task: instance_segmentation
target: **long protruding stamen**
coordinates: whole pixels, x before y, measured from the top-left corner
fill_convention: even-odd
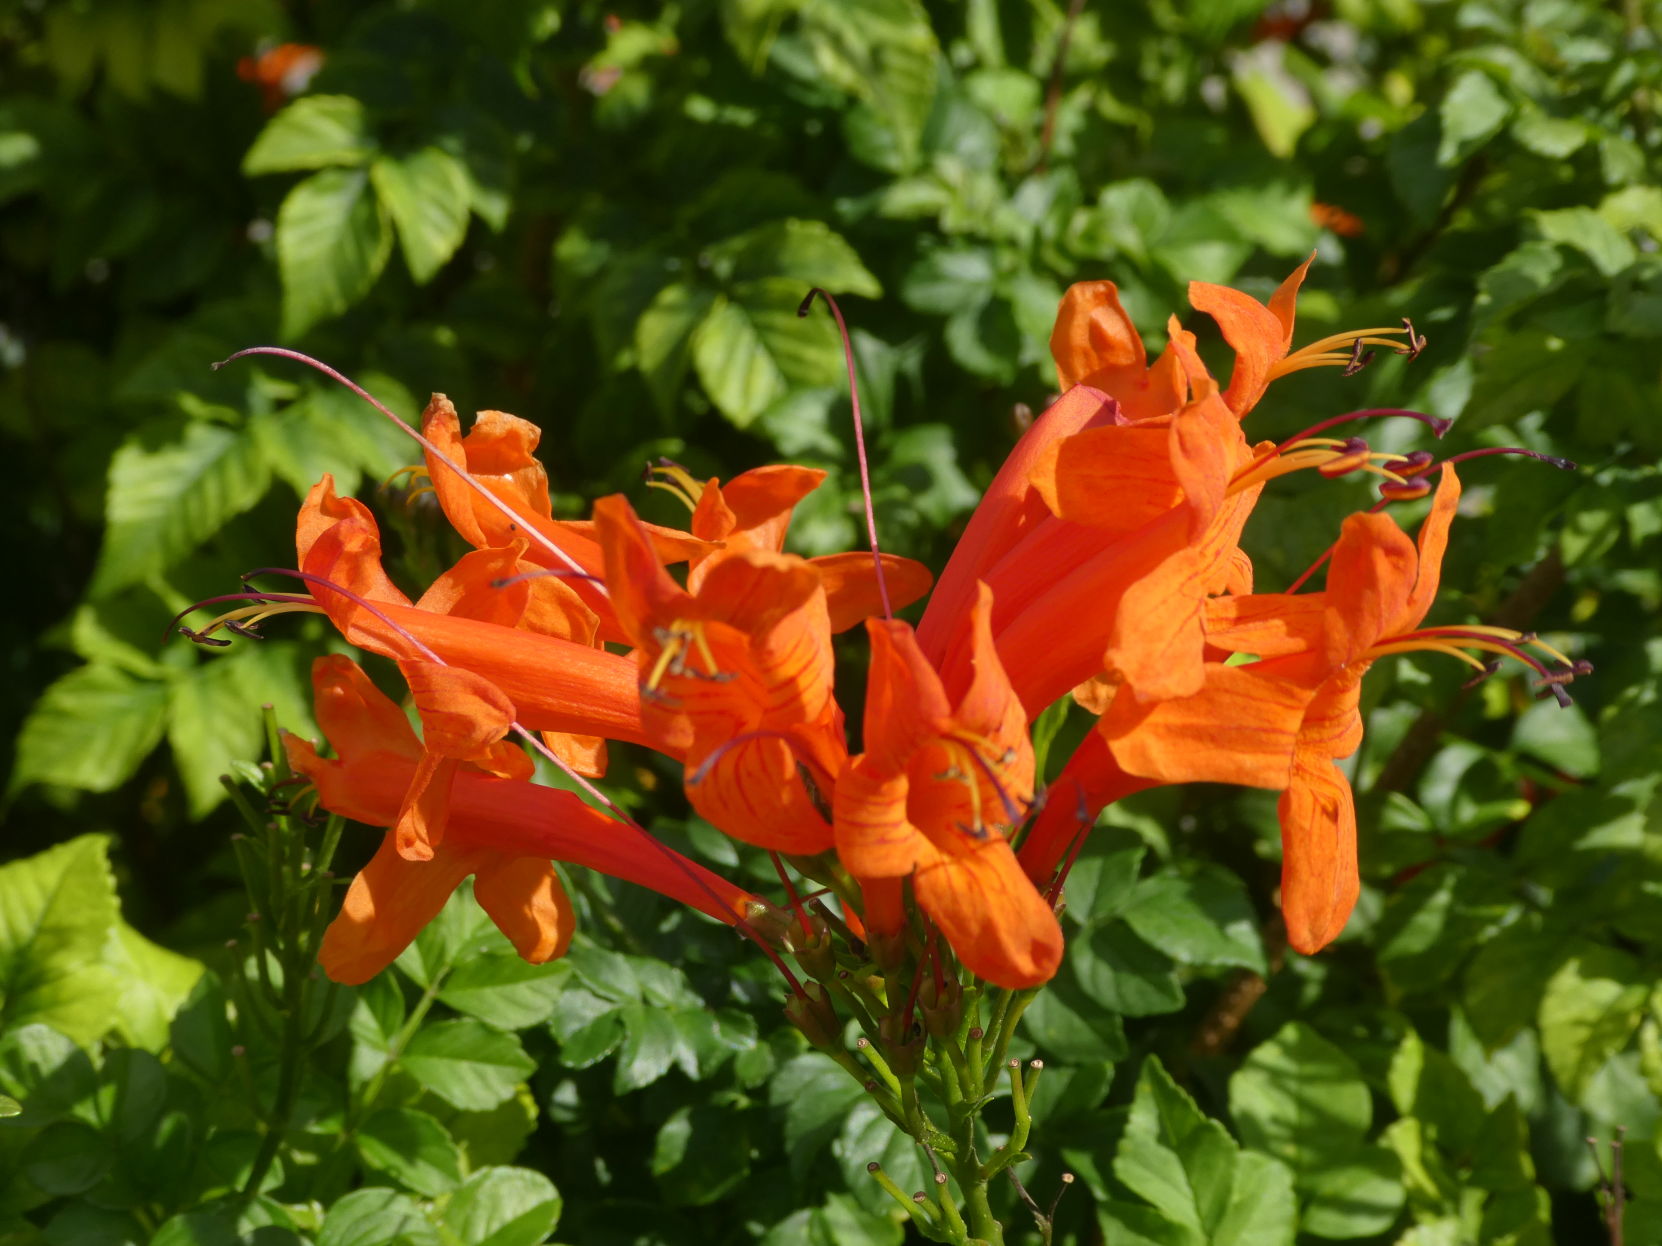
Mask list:
[[[875,522],[874,506],[857,385],[855,363],[851,340],[840,308],[832,295],[820,287],[813,287],[798,308],[798,317],[807,317],[816,295],[824,300],[832,312],[844,345],[846,366],[849,380],[854,435],[869,537],[876,578],[885,619],[893,619],[893,612],[887,586]]]
[[[636,833],[686,876],[713,901],[716,909],[733,913],[735,928],[761,948],[784,976],[794,991],[800,992],[800,986],[789,968],[748,918],[736,911],[679,855],[652,835],[589,779],[580,773],[546,744],[537,733],[530,730],[516,719],[510,723],[510,729],[621,823]],[[373,602],[323,577],[308,572],[281,568],[263,568],[247,573],[244,580],[263,575],[288,576],[337,594],[370,613],[409,644],[414,651],[425,660],[441,666],[451,666],[412,632],[399,624]]]
[[[1295,443],[1315,437],[1336,426],[1361,420],[1383,418],[1408,418],[1426,424],[1440,440],[1454,424],[1453,420],[1408,409],[1394,408],[1372,408],[1358,410],[1331,417],[1307,428],[1285,440],[1275,448],[1278,453]]]
[[[660,457],[657,464],[648,464],[641,476],[646,487],[659,489],[670,493],[684,503],[690,511],[696,512],[705,485],[697,481],[685,467],[667,458]]]
[[[532,526],[505,501],[490,490],[463,466],[459,465],[420,431],[403,420],[361,386],[334,368],[308,355],[288,348],[257,346],[243,349],[211,365],[215,371],[244,356],[266,355],[294,360],[317,370],[353,392],[415,441],[438,462],[450,470],[533,541],[570,569],[581,572],[585,569],[552,540]],[[602,583],[597,590],[604,596],[609,595]]]
[[[1385,326],[1368,327],[1326,337],[1290,353],[1270,366],[1268,376],[1270,380],[1298,371],[1321,366],[1343,367],[1347,376],[1361,370],[1372,357],[1371,347],[1383,348],[1414,359],[1426,345],[1424,335],[1416,335],[1410,321],[1404,318],[1403,327]]]
[[[315,612],[321,609],[310,596],[245,592],[219,595],[198,601],[175,615],[164,630],[163,639],[176,631],[197,643],[219,646],[229,643],[212,637],[212,633],[222,626],[233,629],[243,618],[252,617],[257,621],[274,614],[303,611]],[[219,616],[200,629],[182,627],[183,618],[207,606],[233,601],[251,603]]]
[[[1555,647],[1541,640],[1536,634],[1484,624],[1455,624],[1424,628],[1383,639],[1369,648],[1365,657],[1369,659],[1418,651],[1438,652],[1465,662],[1478,671],[1478,679],[1485,678],[1497,668],[1496,663],[1480,661],[1467,650],[1513,659],[1530,668],[1538,677],[1537,687],[1566,706],[1572,702],[1563,685],[1593,670],[1589,661],[1572,659]],[[1544,654],[1557,666],[1556,670],[1533,653],[1531,648]]]

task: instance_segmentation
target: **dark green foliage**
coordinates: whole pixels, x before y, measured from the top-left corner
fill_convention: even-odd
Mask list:
[[[0,951],[0,1244],[519,1245],[523,1243],[901,1243],[904,1216],[865,1173],[874,1159],[909,1193],[930,1170],[846,1074],[780,1019],[778,978],[725,931],[601,879],[574,879],[584,931],[565,961],[529,968],[461,896],[386,975],[358,989],[284,991],[280,946],[250,934],[221,774],[266,752],[256,706],[312,735],[304,671],[324,633],[288,618],[223,653],[158,639],[170,614],[288,556],[296,499],[325,472],[375,503],[411,587],[455,556],[431,503],[373,487],[416,456],[394,428],[320,375],[269,357],[207,367],[245,345],[293,344],[348,373],[407,418],[431,391],[537,420],[561,512],[618,488],[664,521],[681,518],[635,482],[642,462],[666,454],[705,476],[788,458],[832,472],[792,530],[804,553],[860,543],[841,349],[826,313],[794,314],[810,285],[841,295],[854,336],[885,546],[938,562],[1021,425],[1054,389],[1045,340],[1067,283],[1108,276],[1155,345],[1173,311],[1218,351],[1184,297],[1191,278],[1262,294],[1314,249],[1296,342],[1409,316],[1430,341],[1422,358],[1280,380],[1252,419],[1252,436],[1279,439],[1341,410],[1398,405],[1457,418],[1451,452],[1512,444],[1577,460],[1577,473],[1497,457],[1470,462],[1437,614],[1531,628],[1598,668],[1561,712],[1512,672],[1467,691],[1462,669],[1427,655],[1382,661],[1364,688],[1369,735],[1356,762],[1365,896],[1342,941],[1314,960],[1281,948],[1273,799],[1221,788],[1154,792],[1110,809],[1069,880],[1063,972],[1026,1014],[1017,1054],[1045,1058],[1024,1185],[1046,1206],[1069,1170],[1058,1243],[1600,1243],[1599,1171],[1583,1140],[1626,1134],[1627,1242],[1662,1240],[1662,369],[1662,66],[1654,11],[1638,1],[1061,4],[1060,0],[713,0],[664,4],[0,0],[0,445],[12,465],[4,721],[12,733]],[[1247,534],[1262,588],[1288,584],[1371,497],[1356,483],[1285,479],[1269,489]],[[661,834],[765,891],[772,869],[687,817],[667,773],[620,747],[613,793]],[[321,47],[318,74],[268,114],[236,61],[282,39]],[[337,871],[366,860],[373,836],[349,828]],[[1031,1221],[1011,1186],[998,1188],[1014,1241]],[[1057,712],[1052,767],[1081,724]],[[296,1034],[308,1054],[281,1089]]]

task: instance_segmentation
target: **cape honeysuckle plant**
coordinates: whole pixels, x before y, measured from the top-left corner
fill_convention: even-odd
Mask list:
[[[936,1188],[908,1194],[874,1161],[870,1170],[930,1240],[966,1244],[1006,1240],[988,1189],[1008,1177],[1048,1242],[1059,1189],[1028,1194],[1017,1171],[1041,1145],[1029,1109],[1043,1063],[1011,1057],[1019,1020],[1062,964],[1068,877],[1102,808],[1151,786],[1211,780],[1278,791],[1284,860],[1279,900],[1291,948],[1314,955],[1341,933],[1359,894],[1355,808],[1340,761],[1358,749],[1362,678],[1378,659],[1418,650],[1448,655],[1487,675],[1514,658],[1549,696],[1589,668],[1523,631],[1472,623],[1427,624],[1462,489],[1455,462],[1504,447],[1450,456],[1374,449],[1354,426],[1401,416],[1446,432],[1447,421],[1398,408],[1346,412],[1282,441],[1250,441],[1244,423],[1277,377],[1320,365],[1357,371],[1380,349],[1415,357],[1426,342],[1411,325],[1360,328],[1293,349],[1295,303],[1308,260],[1264,303],[1222,285],[1192,283],[1190,303],[1215,321],[1234,359],[1221,385],[1176,317],[1153,363],[1110,281],[1083,282],[1064,295],[1051,340],[1061,395],[1026,431],[989,487],[936,581],[922,565],[881,552],[868,491],[869,550],[809,559],[782,552],[793,509],[822,479],[810,469],[777,465],[701,482],[674,462],[650,465],[645,483],[677,495],[690,512],[685,531],[642,523],[626,496],[602,497],[589,520],[555,519],[532,423],[485,411],[464,436],[452,403],[436,394],[421,417],[422,476],[469,552],[412,599],[388,577],[375,515],[326,476],[307,495],[296,525],[296,566],[249,573],[290,586],[231,594],[241,604],[185,634],[213,646],[295,611],[324,614],[347,643],[395,664],[419,725],[349,657],[331,653],[312,667],[316,719],[329,745],[283,737],[283,802],[387,829],[320,942],[321,965],[337,983],[366,983],[409,947],[462,882],[527,962],[565,954],[576,920],[556,862],[646,886],[735,929],[778,967],[790,1023],[857,1080],[876,1107],[927,1156]],[[680,765],[687,802],[714,828],[772,857],[778,890],[739,886],[672,848],[601,791],[609,741],[643,745]],[[1283,476],[1377,476],[1380,503],[1344,521],[1322,560],[1287,591],[1260,591],[1240,542],[1259,498]],[[1050,707],[1071,700],[1095,719],[1047,787],[1038,755],[1056,741]],[[1431,505],[1412,538],[1386,507],[1424,497]],[[864,688],[837,667],[840,634],[865,663]],[[1011,1123],[994,1138],[983,1111],[1007,1094]],[[1154,1065],[1143,1074],[1153,1101],[1179,1094]],[[928,595],[915,625],[896,616]],[[1325,564],[1323,588],[1302,587]]]

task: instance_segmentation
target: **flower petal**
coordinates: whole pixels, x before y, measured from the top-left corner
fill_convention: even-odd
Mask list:
[[[575,913],[553,866],[546,860],[530,857],[498,857],[478,868],[474,890],[475,899],[514,946],[523,960],[537,965],[565,954],[575,930]]]
[[[1193,696],[1150,704],[1140,703],[1124,688],[1098,723],[1117,762],[1130,774],[1168,783],[1204,781],[1277,789],[1287,786],[1298,731],[1315,689],[1268,675],[1252,666],[1234,667],[1207,665],[1203,690]]]
[[[947,854],[919,867],[912,883],[919,905],[934,920],[964,966],[989,983],[1012,990],[1031,988],[1051,979],[1060,963],[1064,940],[1054,912],[1020,868],[1008,842],[996,834],[975,842],[963,852]]]
[[[1291,782],[1278,803],[1284,853],[1281,901],[1291,947],[1311,955],[1340,935],[1359,894],[1354,801],[1348,782],[1329,759],[1300,750],[1294,760]]]

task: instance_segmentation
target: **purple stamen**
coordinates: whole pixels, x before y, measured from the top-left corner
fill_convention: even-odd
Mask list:
[[[1410,418],[1425,424],[1432,429],[1434,435],[1441,439],[1453,425],[1452,419],[1432,416],[1418,411],[1396,408],[1374,408],[1354,411],[1323,420],[1277,445],[1275,453],[1280,453],[1296,442],[1319,434],[1338,425],[1363,419],[1382,418]]]

